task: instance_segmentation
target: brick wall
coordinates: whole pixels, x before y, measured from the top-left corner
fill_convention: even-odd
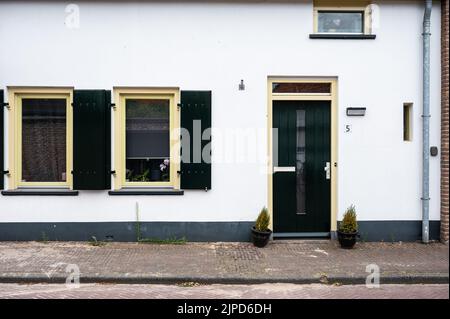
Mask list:
[[[442,75],[441,79],[442,83],[441,103],[441,241],[448,243],[449,239],[449,0],[441,0],[442,11],[442,29],[441,48],[442,46],[441,61]]]

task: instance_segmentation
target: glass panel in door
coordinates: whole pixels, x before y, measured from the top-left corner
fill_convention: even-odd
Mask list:
[[[304,109],[297,109],[296,112],[296,199],[297,205],[296,214],[306,214],[305,198],[306,190],[305,172],[306,152],[305,154],[306,148],[306,124],[305,115],[306,113]]]

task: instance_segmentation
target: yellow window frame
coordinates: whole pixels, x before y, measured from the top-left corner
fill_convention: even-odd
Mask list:
[[[372,1],[364,0],[349,0],[345,1],[327,0],[314,0],[313,17],[313,32],[317,34],[318,33],[318,15],[319,11],[355,11],[364,12],[364,19],[363,23],[364,35],[368,35],[372,33],[372,14],[370,5]],[[334,34],[332,33],[325,33],[328,34]]]
[[[8,87],[9,107],[9,166],[8,189],[16,189],[22,187],[60,187],[72,189],[73,152],[73,114],[72,110],[73,92],[73,88],[24,88]],[[66,182],[26,182],[22,181],[22,102],[23,98],[66,99]]]
[[[180,99],[179,88],[114,88],[114,100],[116,103],[114,110],[114,128],[115,132],[114,141],[114,165],[116,173],[114,175],[114,189],[119,190],[123,188],[144,187],[169,188],[180,189],[180,178],[178,172],[180,169],[180,133],[178,129],[180,128],[180,112],[178,106]],[[169,99],[170,158],[170,180],[167,182],[132,182],[126,181],[126,99]]]
[[[413,139],[413,104],[412,102],[408,102],[403,104],[403,140],[407,142],[411,142]]]

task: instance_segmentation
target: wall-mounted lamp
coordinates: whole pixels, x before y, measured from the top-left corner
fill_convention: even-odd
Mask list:
[[[430,148],[430,155],[434,157],[438,155],[438,147],[434,146],[433,146],[431,147]]]
[[[346,110],[346,115],[349,116],[364,116],[366,111],[366,107],[348,107]]]
[[[245,87],[244,80],[241,79],[241,80],[238,87],[239,87],[240,92],[241,91],[245,90]]]

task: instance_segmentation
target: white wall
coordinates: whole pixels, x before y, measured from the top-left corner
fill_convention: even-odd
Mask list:
[[[267,75],[339,76],[339,96],[339,217],[350,203],[356,204],[360,220],[419,220],[421,216],[421,29],[423,13],[422,1],[379,2],[380,17],[376,40],[355,41],[341,40],[312,40],[308,37],[312,30],[312,1],[244,3],[164,3],[78,2],[80,9],[80,29],[69,29],[64,26],[66,2],[0,2],[0,87],[15,86],[73,86],[79,89],[110,89],[114,86],[178,86],[182,89],[210,89],[213,93],[213,127],[218,128],[260,128],[266,135]],[[167,197],[163,196],[108,196],[106,192],[81,191],[79,197],[14,197],[0,196],[0,222],[15,221],[124,221],[135,219],[135,201],[140,202],[141,220],[178,221],[242,221],[253,220],[261,207],[267,204],[267,178],[261,171],[261,165],[253,163],[213,164],[211,192],[186,191],[184,196]],[[440,146],[440,10],[437,2],[432,14],[431,123],[431,145]],[[439,157],[431,157],[431,219],[439,220]],[[414,102],[413,142],[402,142],[402,102]],[[350,118],[345,116],[345,108],[351,106],[367,106],[365,118]],[[246,91],[237,91],[239,80],[244,78]],[[352,133],[344,133],[345,124],[352,124]],[[266,149],[265,137],[260,144]],[[215,143],[213,153],[219,152]]]

